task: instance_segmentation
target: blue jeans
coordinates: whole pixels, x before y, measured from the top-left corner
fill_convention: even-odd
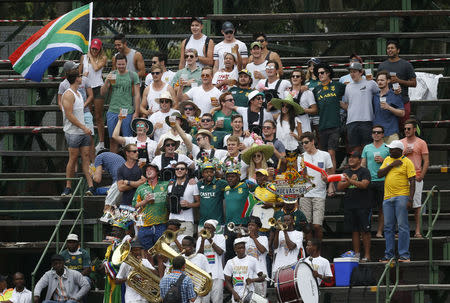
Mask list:
[[[138,239],[139,241],[142,245],[145,250],[147,250],[152,247],[161,236],[167,228],[167,224],[157,224],[159,225],[155,225],[147,227],[141,227],[139,230],[138,235]]]
[[[410,238],[410,231],[408,219],[407,202],[408,204],[408,196],[397,196],[383,201],[384,223],[384,229],[386,244],[385,257],[390,258],[395,257],[395,224],[398,223],[398,253],[399,257],[410,258],[409,246]]]
[[[131,128],[131,123],[133,114],[128,114],[126,118],[122,121],[121,132],[121,136],[126,137],[132,137],[133,135]],[[110,138],[111,138],[115,127],[118,121],[118,115],[117,113],[107,112],[106,116],[107,120],[108,133]]]

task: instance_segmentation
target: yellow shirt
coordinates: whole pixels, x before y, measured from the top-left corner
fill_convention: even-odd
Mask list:
[[[273,204],[273,208],[277,202],[282,202],[282,199],[277,196],[276,194],[270,191],[265,187],[259,186],[257,186],[254,192],[256,198],[264,202]],[[276,189],[274,185],[272,184],[267,185],[271,187],[274,192]],[[275,211],[279,210],[279,208],[276,208]]]
[[[384,191],[384,200],[399,196],[410,196],[410,188],[408,179],[416,175],[415,167],[411,160],[404,156],[398,159],[404,163],[397,167],[392,168],[386,176],[385,180]],[[382,169],[386,167],[397,159],[392,158],[389,156],[386,157],[381,166],[380,169]]]

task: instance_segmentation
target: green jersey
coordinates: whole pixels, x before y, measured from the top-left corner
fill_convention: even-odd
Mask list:
[[[111,85],[111,93],[109,109],[108,111],[116,114],[120,113],[120,109],[124,108],[128,110],[128,114],[134,114],[133,97],[133,85],[140,84],[138,76],[136,72],[129,71],[123,74],[116,73],[116,84]]]
[[[225,114],[221,111],[219,111],[214,114],[213,119],[217,125],[217,122],[218,118],[223,118],[224,122],[224,127],[222,128],[215,128],[219,131],[230,132],[233,130],[231,124],[231,117],[236,114],[238,113],[234,111],[233,110],[229,116],[225,116]]]
[[[70,253],[67,249],[62,252],[61,253],[65,260],[65,265],[70,269],[75,270],[79,272],[82,272],[83,268],[90,267],[90,257],[89,252],[83,249],[79,248],[76,252],[72,253]]]
[[[319,130],[323,130],[332,128],[336,128],[340,127],[340,102],[345,92],[345,85],[339,82],[331,81],[329,84],[325,85],[320,84],[314,88],[313,92],[315,97],[316,102],[318,106],[320,119]]]
[[[242,224],[248,224],[248,217],[242,218],[242,214],[250,191],[248,184],[245,182],[240,182],[236,187],[232,188],[228,185],[225,189],[225,205],[226,219],[226,223],[233,222],[237,225]]]
[[[142,219],[145,227],[166,223],[168,219],[168,213],[166,203],[167,190],[169,182],[167,181],[158,181],[154,188],[146,182],[138,187],[135,194],[132,203],[133,207],[139,202],[143,201],[146,195],[153,192],[154,196],[155,202],[151,204],[149,203],[145,205],[141,212],[143,215]]]
[[[306,217],[302,211],[298,209],[295,209],[293,212],[289,213],[288,213],[282,209],[276,212],[275,211],[274,217],[277,221],[280,217],[282,220],[284,216],[290,214],[292,214],[294,219],[294,229],[299,231],[303,231],[302,230],[303,227],[301,223],[303,222],[305,224],[307,221]]]
[[[200,197],[200,208],[199,206],[200,216],[199,225],[203,226],[205,221],[209,219],[213,219],[218,220],[219,224],[223,224],[224,222],[223,201],[224,197],[224,189],[227,185],[227,182],[221,179],[213,178],[211,183],[207,184],[202,181],[198,182],[197,186],[198,186]]]
[[[235,101],[235,106],[242,107],[248,107],[248,94],[253,91],[252,89],[240,88],[236,86],[233,87],[228,90],[230,91]]]

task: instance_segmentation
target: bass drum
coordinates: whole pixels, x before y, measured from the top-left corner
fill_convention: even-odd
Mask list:
[[[268,299],[265,298],[251,291],[244,297],[244,298],[242,302],[245,303],[267,303],[269,302]]]
[[[316,278],[314,278],[312,269],[308,264],[302,261],[296,262],[298,263],[279,268],[276,272],[274,280],[276,285],[277,294],[279,302],[286,303],[295,303],[299,302],[310,303],[319,303],[319,290]]]

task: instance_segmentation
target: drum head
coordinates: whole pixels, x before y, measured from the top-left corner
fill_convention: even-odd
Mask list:
[[[248,293],[243,300],[243,303],[268,303],[268,300],[265,298],[251,291],[251,292]]]
[[[296,279],[298,290],[304,303],[319,303],[319,293],[317,281],[313,276],[312,270],[310,266],[306,263],[302,262],[298,262],[296,269]]]

